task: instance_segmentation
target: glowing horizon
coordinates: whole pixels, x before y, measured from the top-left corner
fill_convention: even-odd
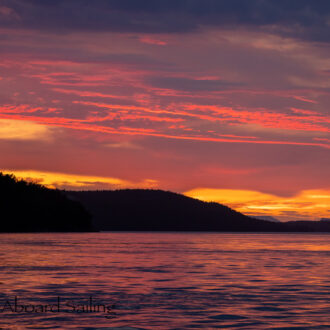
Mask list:
[[[321,218],[329,218],[330,190],[312,190],[300,191],[297,195],[284,197],[268,194],[256,191],[223,189],[197,189],[183,193],[187,196],[210,202],[217,202],[228,206],[244,214],[252,216],[272,216],[282,221],[295,220],[318,220]]]
[[[300,191],[297,195],[286,197],[269,194],[257,191],[228,189],[217,189],[197,188],[189,191],[181,192],[184,195],[204,201],[209,202],[216,202],[230,207],[235,210],[247,215],[254,216],[272,216],[282,221],[297,220],[318,220],[321,218],[327,218],[330,216],[328,208],[330,201],[330,190],[312,190]],[[29,170],[16,170],[0,169],[3,174],[14,174],[17,178],[41,184],[51,189],[80,190],[105,190],[128,189],[159,189],[159,183],[151,179],[146,179],[141,182],[131,182],[118,178],[102,177],[49,172]]]

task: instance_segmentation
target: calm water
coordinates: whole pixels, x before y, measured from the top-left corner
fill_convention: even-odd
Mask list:
[[[259,234],[185,233],[94,233],[86,234],[0,234],[0,328],[9,329],[182,329],[236,329],[330,329],[330,236],[311,234]],[[19,314],[20,305],[27,305],[27,310]],[[19,306],[13,311],[15,295]],[[90,296],[94,307],[88,307]]]

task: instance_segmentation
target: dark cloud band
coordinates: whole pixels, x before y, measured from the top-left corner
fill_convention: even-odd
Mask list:
[[[225,0],[99,0],[92,1],[86,0],[1,0],[0,5],[0,26],[10,28],[21,28],[47,30],[59,32],[67,32],[79,30],[90,31],[132,32],[147,33],[163,33],[190,32],[198,30],[202,26],[225,27],[240,27],[261,28],[281,35],[315,41],[330,42],[329,30],[330,10],[330,2],[326,0]]]

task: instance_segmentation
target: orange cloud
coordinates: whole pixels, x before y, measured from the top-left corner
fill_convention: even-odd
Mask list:
[[[284,221],[302,219],[315,220],[323,217],[327,218],[330,217],[330,190],[305,190],[294,196],[286,198],[270,194],[266,194],[258,191],[243,190],[198,188],[183,193],[187,196],[207,201],[212,201],[221,203],[230,206],[238,211],[251,216],[264,215],[268,215],[276,217]]]
[[[14,174],[16,177],[30,181],[36,182],[44,185],[49,188],[54,188],[72,190],[84,190],[107,189],[138,188],[156,188],[158,184],[157,180],[145,179],[140,182],[133,182],[126,180],[117,178],[70,174],[63,173],[29,170],[19,170],[1,169],[0,171],[6,174]]]
[[[109,134],[132,135],[151,136],[171,139],[186,140],[216,142],[239,143],[269,144],[272,145],[286,145],[309,146],[315,146],[330,149],[330,145],[326,143],[305,142],[262,140],[248,140],[243,138],[235,139],[220,137],[216,137],[196,135],[175,135],[159,132],[154,129],[150,129],[135,127],[136,128],[121,126],[117,128],[92,124],[94,120],[90,121],[87,119],[77,119],[57,117],[43,117],[33,116],[11,115],[4,115],[0,114],[0,118],[9,119],[32,121],[36,123],[52,126],[68,128]]]
[[[39,124],[34,122],[21,120],[9,119],[0,119],[0,139],[11,140],[47,140],[51,139],[52,134],[51,129],[47,126]]]

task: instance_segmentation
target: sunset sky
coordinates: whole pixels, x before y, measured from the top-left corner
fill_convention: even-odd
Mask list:
[[[156,188],[174,191],[205,200],[221,202],[247,214],[256,215],[272,215],[282,220],[307,219],[315,220],[330,215],[330,1],[326,0],[130,0],[113,1],[109,0],[0,0],[0,169],[53,187],[76,189]]]

